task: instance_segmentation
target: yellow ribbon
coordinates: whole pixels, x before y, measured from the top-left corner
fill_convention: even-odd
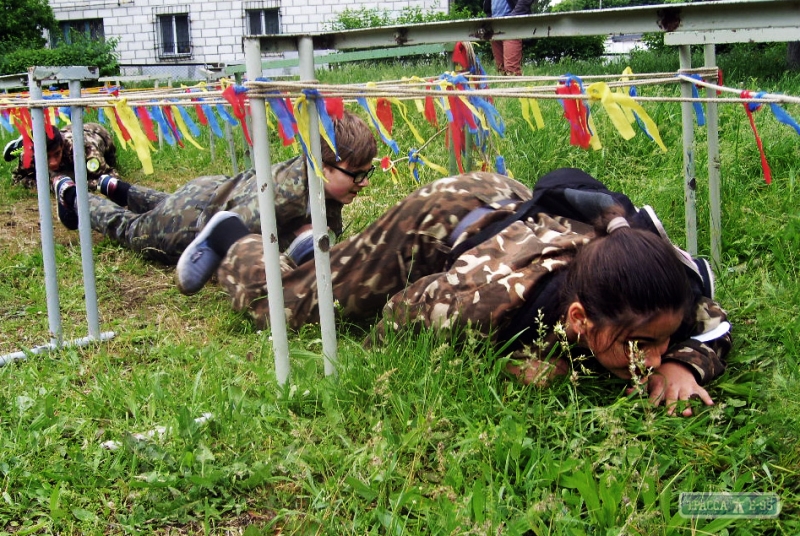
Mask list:
[[[309,105],[305,95],[302,95],[295,100],[295,116],[297,123],[298,133],[308,152],[307,154],[313,170],[317,177],[326,182],[328,181],[312,152],[312,147],[310,143],[310,120]],[[330,147],[335,150],[334,145],[324,132],[324,128],[320,128],[321,134]]]
[[[127,105],[127,99],[123,98],[116,102],[114,106],[120,118],[131,137],[131,142],[143,167],[143,172],[148,175],[154,172],[151,156],[152,145],[142,129],[138,119],[131,107]]]
[[[384,98],[388,101],[397,107],[397,109],[405,123],[406,123],[418,143],[422,144],[425,140],[419,133],[413,124],[409,120],[407,110],[407,108],[403,102],[396,98]]]
[[[187,126],[184,121],[180,113],[180,111],[176,105],[171,105],[174,120],[179,129],[185,138],[197,148],[201,150],[206,150],[199,143],[194,140],[189,131]]]
[[[528,123],[532,130],[543,129],[544,127],[544,120],[539,106],[537,100],[530,98],[522,98],[520,99],[522,115],[525,121]],[[531,121],[531,114],[536,122],[536,127]]]
[[[122,148],[125,149],[127,148],[127,143],[116,120],[116,116],[114,112],[115,108],[111,107],[104,107],[105,113],[113,132],[114,132]]]
[[[410,77],[402,77],[401,80],[402,81],[409,84],[428,84],[429,82],[417,76]],[[424,115],[424,98],[414,98],[414,102],[417,112]]]
[[[418,158],[427,166],[441,174],[443,176],[447,176],[450,174],[448,170],[439,165],[432,162],[430,160],[419,154],[418,153]]]
[[[634,73],[629,65],[623,70],[621,78],[621,82],[628,82],[629,80],[628,75],[632,75]],[[627,120],[631,123],[635,122],[635,117],[632,111],[628,108],[623,108],[623,111]],[[629,86],[621,86],[616,92],[625,95],[629,95]]]
[[[612,122],[625,140],[631,139],[635,133],[623,110],[627,108],[637,113],[644,124],[648,132],[663,151],[667,151],[666,147],[662,141],[657,127],[641,105],[628,95],[612,92],[605,82],[597,82],[588,86],[586,92],[592,101],[600,101],[608,114]]]

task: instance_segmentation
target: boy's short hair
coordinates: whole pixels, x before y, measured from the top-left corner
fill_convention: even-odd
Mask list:
[[[53,138],[47,137],[46,145],[46,149],[48,153],[62,147],[64,142],[62,134],[59,129],[53,128]]]
[[[333,151],[323,139],[321,145],[321,156],[324,163],[346,162],[352,168],[360,168],[370,163],[377,154],[377,143],[371,129],[364,120],[354,113],[345,110],[343,117],[334,121],[335,138],[339,159]]]

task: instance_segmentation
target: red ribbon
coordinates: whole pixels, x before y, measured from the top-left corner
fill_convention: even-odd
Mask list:
[[[761,107],[761,103],[751,103],[745,102],[743,104],[756,140],[756,141],[760,154],[762,168],[764,175],[766,184],[771,184],[771,170],[767,161],[764,150],[762,141],[757,131],[750,105],[753,104],[754,111],[758,111]],[[752,98],[752,95],[749,91],[745,90],[740,93],[741,98],[745,99]]]
[[[376,106],[376,116],[389,134],[390,135],[392,134],[393,124],[393,116],[391,104],[386,98],[378,98]]]
[[[326,97],[324,101],[327,113],[331,118],[335,120],[342,119],[344,115],[344,103],[342,98],[338,98]]]
[[[152,120],[149,114],[144,106],[136,107],[137,116],[142,125],[144,132],[147,137],[149,141],[154,142],[159,141],[156,133],[154,130]]]
[[[424,103],[424,117],[431,125],[436,126],[438,125],[436,111],[432,95],[426,95]],[[430,90],[430,85],[425,88]]]
[[[457,42],[455,46],[453,52],[452,59],[452,63],[460,65],[464,70],[469,69],[469,62],[467,56],[465,45],[461,42]]]
[[[245,104],[246,92],[242,91],[237,92],[235,86],[231,85],[224,90],[222,94],[225,99],[231,104],[233,114],[239,121],[243,131],[244,136],[248,144],[252,146],[253,144],[248,131],[245,118],[246,109]]]
[[[562,104],[564,111],[564,115],[571,127],[570,134],[570,143],[586,149],[590,147],[591,134],[587,122],[587,112],[583,102],[579,99],[563,99]],[[556,89],[556,94],[569,95],[577,95],[581,94],[580,86],[571,80],[564,85],[560,84]]]
[[[169,126],[173,133],[175,139],[180,147],[184,149],[184,145],[181,139],[181,135],[173,118],[171,110],[169,106],[164,106],[163,111],[164,115],[168,122]]]

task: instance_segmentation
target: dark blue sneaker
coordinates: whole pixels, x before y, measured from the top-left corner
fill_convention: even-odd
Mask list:
[[[179,259],[176,267],[175,276],[176,283],[180,292],[185,295],[191,295],[200,291],[219,266],[222,260],[221,256],[210,247],[208,239],[211,234],[220,223],[230,218],[241,219],[238,214],[227,211],[220,211],[213,216],[202,230],[183,252]]]
[[[53,188],[57,201],[57,211],[58,217],[61,222],[67,229],[74,230],[78,229],[78,214],[75,207],[76,193],[76,187],[73,179],[67,176],[58,176],[53,179]]]

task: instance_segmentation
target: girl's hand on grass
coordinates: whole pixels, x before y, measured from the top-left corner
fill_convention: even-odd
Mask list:
[[[668,415],[674,415],[677,409],[681,415],[687,417],[692,415],[691,405],[685,404],[683,411],[679,410],[679,402],[698,398],[709,406],[715,404],[706,390],[699,385],[691,371],[681,363],[669,361],[661,364],[647,380],[647,388],[650,395],[649,400],[657,406],[663,402],[666,406]]]

